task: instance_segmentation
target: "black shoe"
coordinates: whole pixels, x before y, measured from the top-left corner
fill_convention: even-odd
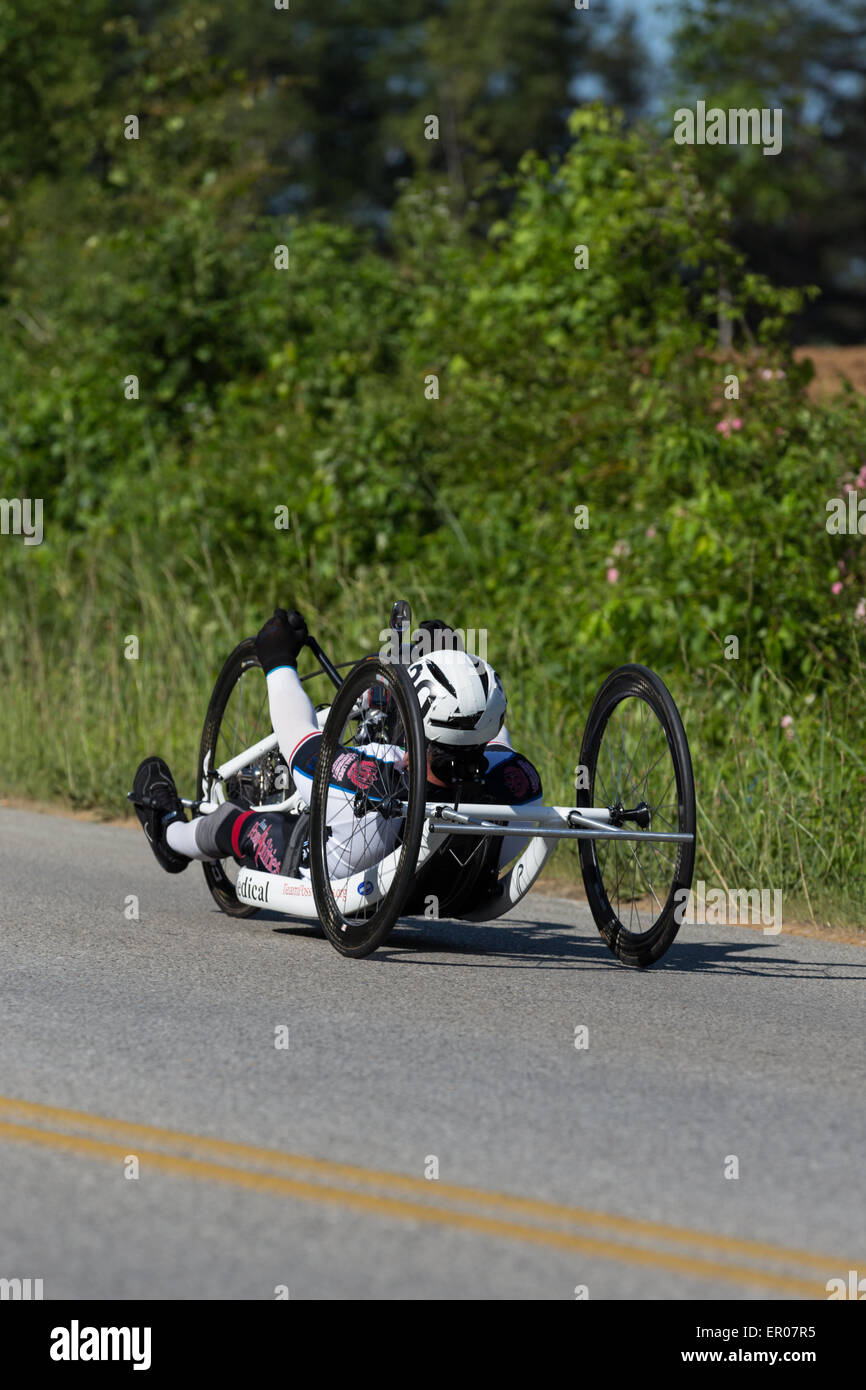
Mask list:
[[[180,873],[191,863],[190,859],[173,851],[166,842],[165,833],[168,825],[179,819],[185,822],[187,818],[171,773],[166,763],[160,757],[152,756],[142,761],[135,774],[133,789],[127,796],[133,803],[147,839],[160,865],[169,873]]]

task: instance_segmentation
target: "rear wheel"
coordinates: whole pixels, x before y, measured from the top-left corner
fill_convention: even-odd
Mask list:
[[[216,799],[258,806],[282,802],[293,791],[293,784],[279,752],[276,748],[220,785],[215,777],[216,768],[272,733],[266,680],[256,653],[254,638],[247,638],[240,643],[227,659],[217,679],[207,712],[201,742],[197,778],[197,796],[208,802]],[[252,917],[259,909],[238,900],[235,887],[239,867],[232,857],[221,861],[202,863],[204,876],[210,892],[222,911],[234,917]]]
[[[579,854],[585,888],[596,925],[612,951],[627,965],[644,967],[660,959],[675,938],[682,919],[686,894],[691,887],[695,854],[696,815],[693,773],[686,735],[673,698],[660,678],[645,666],[629,665],[616,669],[602,685],[592,705],[583,736],[579,763],[588,772],[588,787],[578,789],[575,805],[609,807],[614,826],[691,835],[690,842],[580,839]]]
[[[310,867],[316,910],[323,929],[337,951],[349,957],[365,957],[383,943],[400,914],[413,884],[425,814],[426,752],[422,720],[416,694],[403,666],[391,666],[374,655],[359,662],[346,678],[331,706],[322,736],[311,793],[310,820]],[[353,781],[353,763],[356,770],[355,822],[348,862],[359,867],[351,873],[338,865],[334,873],[349,880],[346,892],[335,896],[329,861],[330,828],[328,806],[332,766],[338,757],[347,769],[348,780]],[[403,766],[361,754],[365,710],[387,707],[387,742],[405,750],[408,759]],[[393,852],[398,856],[392,873],[380,876],[381,865]]]

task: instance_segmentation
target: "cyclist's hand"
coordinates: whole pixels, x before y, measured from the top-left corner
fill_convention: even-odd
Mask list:
[[[266,675],[280,666],[296,667],[298,655],[309,635],[306,623],[301,614],[295,610],[288,612],[278,607],[258,633],[255,640],[257,654]]]

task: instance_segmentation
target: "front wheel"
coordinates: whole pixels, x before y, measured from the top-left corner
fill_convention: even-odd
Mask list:
[[[373,952],[386,939],[402,910],[413,884],[425,814],[426,752],[422,719],[417,696],[404,668],[372,656],[362,659],[345,678],[328,713],[317,758],[310,803],[310,868],[316,910],[323,929],[336,950],[347,957],[363,957]],[[380,707],[386,716],[387,743],[367,743],[363,711]],[[343,778],[358,788],[352,805],[345,790],[331,785],[335,761]],[[346,885],[335,890],[334,879],[346,879]],[[330,818],[339,818],[332,828]]]
[[[694,869],[696,824],[694,780],[686,733],[672,696],[660,678],[645,666],[630,664],[617,669],[605,680],[593,702],[584,732],[580,756],[583,785],[578,787],[575,806],[602,806],[610,809],[612,825],[627,829],[660,831],[691,836],[686,842],[581,838],[578,849],[584,884],[595,923],[613,953],[628,966],[645,967],[659,960],[673,942],[682,919]]]

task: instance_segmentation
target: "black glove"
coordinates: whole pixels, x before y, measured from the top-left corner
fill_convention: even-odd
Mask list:
[[[298,655],[309,635],[306,623],[301,614],[295,610],[287,613],[284,609],[277,608],[258,633],[255,640],[257,656],[266,675],[280,666],[296,667]]]
[[[424,637],[418,637],[411,650],[411,660],[416,660],[425,655],[429,655],[436,651],[445,649],[464,650],[463,640],[452,627],[441,620],[426,620],[420,623],[418,631],[424,633]]]

